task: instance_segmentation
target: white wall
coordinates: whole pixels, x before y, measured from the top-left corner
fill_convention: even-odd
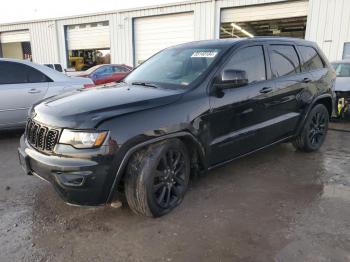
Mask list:
[[[288,0],[195,0],[178,4],[170,4],[159,7],[153,7],[91,15],[87,15],[76,17],[17,24],[0,25],[0,32],[18,30],[28,29],[30,32],[32,52],[34,61],[40,63],[54,63],[59,62],[66,66],[66,46],[64,32],[65,25],[96,22],[103,21],[109,21],[110,29],[111,53],[111,59],[112,63],[125,63],[131,65],[133,64],[133,18],[140,17],[178,13],[183,12],[193,12],[195,22],[195,40],[219,38],[220,19],[221,9],[248,5],[256,5],[268,3],[285,2]],[[306,39],[316,41],[324,51],[330,60],[341,59],[342,55],[344,42],[350,41],[350,0],[309,0],[308,23],[307,21]]]
[[[13,24],[7,25],[0,25],[0,32],[12,31],[19,30],[29,30],[33,61],[41,64],[48,63],[59,63],[57,40],[56,22],[52,20],[49,21],[44,21],[28,23]]]
[[[350,42],[350,0],[310,0],[306,35],[306,39],[317,42],[317,43],[322,49],[330,61],[343,59],[342,58],[344,42]]]

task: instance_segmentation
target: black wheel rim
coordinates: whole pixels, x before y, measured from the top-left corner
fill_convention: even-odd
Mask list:
[[[318,113],[314,114],[312,118],[310,123],[309,134],[309,140],[311,144],[311,145],[316,146],[320,144],[323,140],[326,133],[327,123],[327,117],[324,113],[316,112]]]
[[[186,164],[184,156],[181,151],[172,150],[168,150],[161,158],[156,169],[155,174],[153,186],[153,191],[155,199],[158,205],[162,208],[166,209],[171,208],[176,206],[182,198],[184,189],[186,188]]]

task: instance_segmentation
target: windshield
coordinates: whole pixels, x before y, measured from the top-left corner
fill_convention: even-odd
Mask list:
[[[161,85],[170,85],[182,87],[189,86],[194,81],[201,76],[216,59],[221,51],[221,49],[213,48],[170,48],[172,49],[167,49],[157,54],[145,62],[133,71],[124,81],[129,84],[136,83],[155,83]]]
[[[337,77],[350,77],[350,63],[333,63],[332,66],[334,68]]]

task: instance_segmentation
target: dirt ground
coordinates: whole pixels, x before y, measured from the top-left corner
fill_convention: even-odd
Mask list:
[[[350,261],[350,133],[341,130],[350,130],[350,124],[337,124],[337,130],[330,130],[324,147],[319,152],[308,154],[296,152],[290,144],[281,144],[239,160],[210,172],[206,175],[191,181],[190,189],[181,206],[165,217],[154,219],[136,216],[127,208],[114,209],[109,207],[97,208],[81,208],[68,206],[58,197],[50,185],[36,178],[24,175],[19,165],[16,150],[20,135],[16,133],[0,134],[0,261],[145,261]]]

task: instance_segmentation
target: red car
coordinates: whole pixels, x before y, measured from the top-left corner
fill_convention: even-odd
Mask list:
[[[126,65],[112,64],[103,64],[101,65],[97,65],[85,71],[78,76],[82,77],[86,77],[91,78],[95,85],[107,84],[105,83],[107,83],[120,81],[132,71],[132,68]]]

